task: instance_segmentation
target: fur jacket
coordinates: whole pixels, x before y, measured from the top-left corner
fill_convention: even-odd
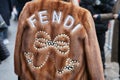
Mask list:
[[[22,80],[104,80],[103,70],[102,65],[100,54],[100,50],[99,49],[96,35],[95,28],[93,20],[89,11],[80,7],[73,5],[73,3],[56,0],[40,0],[36,1],[32,1],[27,3],[23,9],[19,18],[18,28],[17,32],[15,48],[14,57],[15,72],[21,79]]]

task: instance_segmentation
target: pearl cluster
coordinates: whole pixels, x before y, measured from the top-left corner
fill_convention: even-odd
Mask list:
[[[31,66],[29,67],[32,67],[34,69],[41,69],[46,63],[49,57],[49,52],[47,55],[44,61],[38,66],[34,66],[33,61],[33,53],[29,52],[24,52],[24,54],[26,58],[27,63]]]
[[[57,71],[57,75],[60,76],[61,76],[66,73],[69,72],[73,71],[75,68],[75,67],[79,66],[79,61],[70,59],[71,58],[67,58],[65,66],[64,65],[63,69]]]
[[[65,34],[60,34],[55,37],[54,40],[51,40],[51,38],[49,34],[43,31],[40,31],[36,33],[35,36],[35,40],[33,44],[34,49],[38,51],[45,50],[50,47],[54,49],[55,50],[57,54],[64,56],[64,55],[69,54],[70,49],[69,44],[70,46],[70,40],[69,36],[68,36]],[[65,66],[60,70],[56,69],[58,70],[57,73],[58,75],[62,75],[67,72],[70,72],[74,70],[75,66],[78,66],[79,62],[77,60],[73,60],[69,58],[67,58],[65,64]],[[31,65],[29,66],[33,68],[31,69],[41,69],[46,63],[49,57],[50,53],[46,54],[48,55],[46,56],[44,61],[38,66],[36,66],[33,64],[34,56],[32,52],[24,52],[24,55],[28,64]]]
[[[70,40],[69,36],[68,36],[65,34],[61,34],[57,35],[53,41],[51,39],[50,35],[47,33],[43,31],[38,31],[40,32],[37,32],[35,36],[35,40],[33,45],[36,50],[38,51],[45,50],[49,47],[50,47],[54,48],[56,52],[60,55],[64,55],[68,54],[70,50],[69,46],[70,42]]]

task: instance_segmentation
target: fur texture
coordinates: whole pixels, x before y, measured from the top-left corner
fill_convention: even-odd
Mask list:
[[[20,76],[21,80],[104,80],[103,73],[102,65],[100,55],[100,51],[98,45],[94,24],[93,20],[90,13],[86,10],[80,7],[73,5],[72,3],[55,0],[37,0],[39,1],[28,2],[23,9],[19,18],[18,30],[17,32],[15,48],[14,62],[15,66],[15,73],[19,76]],[[62,13],[61,20],[60,18],[60,23],[54,22],[52,22],[53,18],[53,11],[57,11],[59,15],[60,10]],[[41,17],[45,18],[43,22],[47,21],[49,21],[44,24],[42,24],[40,20],[41,20],[40,15],[37,14],[40,13],[38,12],[46,10],[47,12],[46,14]],[[68,27],[70,26],[72,20],[68,20],[67,27],[64,26],[65,22],[65,21],[68,16],[71,17],[71,16],[73,17],[68,19],[70,19],[74,18],[74,22],[72,26]],[[34,28],[31,24],[29,20],[30,18],[34,13],[34,17],[32,20],[34,19]],[[57,74],[57,72],[61,73],[62,74]]]

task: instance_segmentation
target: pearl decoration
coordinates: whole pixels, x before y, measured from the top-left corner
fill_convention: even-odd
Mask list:
[[[50,47],[54,49],[58,55],[60,55],[64,56],[68,54],[69,54],[70,49],[69,44],[70,46],[70,40],[69,36],[68,36],[65,34],[60,34],[55,37],[54,40],[51,40],[51,38],[49,34],[44,31],[38,31],[35,35],[35,40],[33,44],[34,49],[38,51],[45,50]],[[78,60],[74,60],[70,58],[67,58],[65,64],[65,66],[63,68],[56,71],[57,75],[60,76],[64,75],[65,73],[73,71],[75,68],[75,67],[79,66],[79,62]],[[29,66],[33,68],[31,69],[41,69],[46,63],[49,57],[50,53],[49,52],[45,58],[45,59],[39,66],[35,66],[33,63],[34,56],[32,52],[24,52],[24,55],[28,64],[31,65]]]
[[[49,52],[47,55],[44,61],[38,66],[34,66],[33,61],[33,53],[29,52],[24,52],[24,55],[26,58],[27,63],[34,69],[41,69],[46,63],[49,57]]]
[[[57,35],[53,41],[51,39],[50,35],[47,33],[43,31],[40,31],[36,33],[35,36],[35,40],[33,46],[35,50],[39,51],[44,50],[49,47],[50,47],[54,48],[56,52],[60,55],[64,56],[68,54],[69,54],[70,48],[69,49],[70,40],[69,36],[68,36],[65,34],[61,34]]]

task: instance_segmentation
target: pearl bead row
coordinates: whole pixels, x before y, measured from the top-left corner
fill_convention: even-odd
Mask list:
[[[42,35],[42,38],[44,35],[44,38],[51,40],[51,38],[49,34],[44,31],[38,31],[35,36],[35,38],[39,38],[38,35]],[[41,37],[40,36],[40,38],[41,38]]]
[[[69,45],[69,42],[57,41],[55,42],[59,45]]]
[[[76,66],[79,66],[79,61],[70,59],[71,58],[67,58],[65,67],[63,67],[63,69],[57,71],[57,75],[60,76],[64,75],[66,73],[70,72],[74,70]]]
[[[39,66],[34,66],[33,61],[33,53],[29,52],[27,53],[26,51],[24,54],[26,58],[28,64],[34,69],[41,69],[46,63],[49,57],[49,54],[51,53],[48,53],[44,61],[43,60],[43,64],[42,62]],[[30,58],[30,56],[31,56],[31,57]]]
[[[30,52],[24,52],[24,55],[28,64],[34,63],[33,62],[33,54]]]
[[[57,53],[61,55],[61,54],[64,55],[68,54],[70,50],[69,46],[65,45],[67,46],[57,46],[57,44],[51,45],[47,44],[49,45],[45,45],[45,43],[37,43],[43,47],[38,48],[37,45],[35,45],[36,42],[34,42],[34,45],[33,45],[35,50],[37,50],[38,51],[47,49],[49,47],[53,47]],[[63,52],[64,51],[60,51],[63,49],[67,50]]]
[[[79,61],[70,59],[71,58],[67,58],[66,60],[65,67],[64,65],[63,69],[59,70],[57,70],[57,75],[60,76],[64,75],[64,74],[72,71],[76,68],[75,67],[79,65]],[[46,63],[49,57],[49,54],[51,53],[48,53],[45,59],[42,64],[41,64],[38,66],[34,66],[33,61],[34,57],[33,59],[33,53],[29,52],[24,52],[24,54],[26,58],[27,63],[31,66],[29,67],[32,67],[34,69],[41,69]]]
[[[33,45],[34,49],[38,51],[47,49],[49,47],[53,47],[56,51],[57,53],[61,55],[65,55],[69,53],[70,50],[69,45],[70,41],[69,36],[65,35],[66,34],[61,34],[55,37],[54,41],[51,41],[51,39],[49,35],[47,35],[49,34],[43,31],[40,31],[36,33],[36,36],[35,41]],[[48,37],[49,37],[49,39],[41,38],[38,37],[37,39],[37,35],[39,35],[40,34],[44,35]],[[66,39],[67,42],[62,41],[61,42],[59,38],[61,38],[61,37]],[[64,48],[65,51],[63,51]],[[59,41],[57,41],[58,39]]]
[[[48,39],[42,38],[36,38],[35,41],[43,43],[48,41]]]
[[[55,48],[55,51],[60,55],[64,56],[68,54],[69,54],[70,49],[69,48],[68,46],[63,46],[67,48],[67,51],[64,51],[64,52],[60,50],[60,47]]]
[[[66,65],[74,65],[72,66],[76,65],[79,65],[79,62],[77,60],[73,60],[69,58],[67,58],[66,63]]]
[[[68,36],[65,34],[60,34],[56,36],[54,40],[54,41],[58,41],[62,36],[63,39],[63,36],[66,40],[67,38],[67,42],[70,43],[70,39],[69,36]]]

